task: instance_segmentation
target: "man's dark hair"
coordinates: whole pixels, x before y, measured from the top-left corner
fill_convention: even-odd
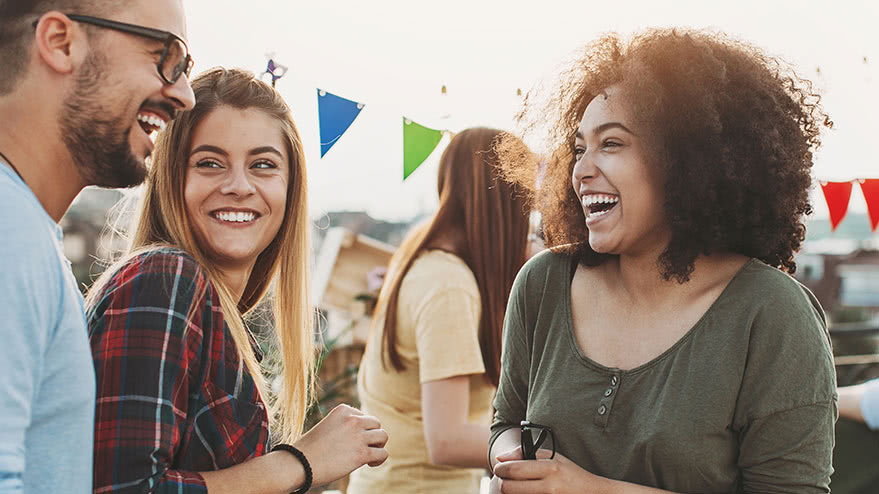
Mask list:
[[[118,7],[118,3],[107,0],[0,0],[0,59],[4,65],[0,73],[0,96],[7,94],[13,90],[17,82],[25,73],[34,32],[33,23],[44,13],[55,10],[67,13],[73,13],[97,16],[105,16]]]

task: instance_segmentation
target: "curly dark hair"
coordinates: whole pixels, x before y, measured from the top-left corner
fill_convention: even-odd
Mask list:
[[[607,35],[588,45],[585,52],[562,76],[561,82],[548,99],[532,102],[541,95],[530,91],[518,119],[527,134],[549,128],[550,157],[540,168],[525,158],[516,142],[498,144],[503,175],[529,189],[542,215],[547,247],[574,254],[586,265],[597,265],[609,256],[591,250],[583,210],[571,185],[575,134],[587,104],[612,84],[625,88],[625,104],[648,130],[655,142],[652,159],[664,169],[664,205],[671,231],[670,243],[660,257],[658,267],[664,278],[688,282],[698,255],[729,251],[752,257],[793,274],[796,268],[793,256],[805,238],[804,216],[813,212],[809,199],[813,152],[820,144],[820,130],[832,126],[810,82],[801,78],[782,60],[765,55],[759,49],[719,33],[676,29],[642,31],[627,43],[615,35]],[[539,189],[534,186],[536,175],[542,174]]]

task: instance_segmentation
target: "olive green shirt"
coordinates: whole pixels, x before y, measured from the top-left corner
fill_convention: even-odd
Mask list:
[[[527,263],[516,279],[506,313],[500,383],[495,402],[496,413],[492,427],[491,444],[502,432],[526,419],[553,428],[557,451],[586,470],[601,476],[682,493],[828,493],[837,414],[834,365],[823,310],[810,292],[787,274],[752,259],[741,269],[695,326],[663,354],[631,371],[605,367],[585,357],[576,342],[572,326],[570,286],[576,264],[570,256],[545,251]]]

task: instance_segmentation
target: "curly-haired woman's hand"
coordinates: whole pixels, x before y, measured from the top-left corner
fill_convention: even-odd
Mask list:
[[[384,447],[388,440],[388,434],[381,427],[379,420],[347,405],[338,405],[327,416],[295,443],[296,447],[304,453],[311,467],[313,475],[313,485],[322,485],[337,480],[363,465],[378,466],[387,459],[388,454]]]
[[[538,460],[522,460],[521,446],[496,456],[498,461],[493,470],[494,475],[489,486],[489,494],[557,494],[576,493],[603,494],[607,493],[644,494],[672,494],[668,491],[626,482],[613,480],[596,475],[582,468],[558,452],[550,460],[551,451],[540,449],[536,455]]]
[[[607,479],[595,475],[583,469],[559,453],[549,460],[552,451],[542,450],[537,451],[537,460],[522,460],[521,447],[496,456],[498,461],[493,470],[494,476],[490,485],[490,492],[494,494],[544,494],[548,493],[559,494],[566,493],[603,492]]]

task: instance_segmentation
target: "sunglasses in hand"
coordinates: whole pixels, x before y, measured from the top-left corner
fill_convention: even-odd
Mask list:
[[[538,424],[526,420],[520,422],[521,438],[521,447],[523,459],[530,460],[536,459],[537,451],[542,449],[551,451],[550,459],[554,458],[555,452],[555,444],[553,432],[550,427]]]

